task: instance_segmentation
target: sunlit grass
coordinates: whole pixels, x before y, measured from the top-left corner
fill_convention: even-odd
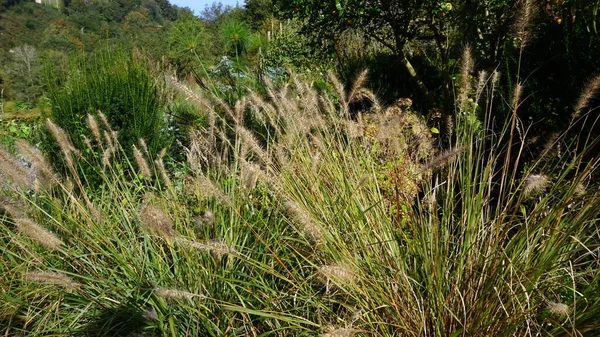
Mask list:
[[[207,93],[200,95],[179,82],[171,83],[207,114],[208,126],[193,133],[185,169],[168,173],[161,154],[151,158],[143,143],[135,145],[131,161],[108,126],[88,116],[97,144],[107,155],[91,157],[100,181],[92,193],[76,168],[84,158],[58,128],[54,131],[67,163],[73,162],[68,175],[57,176],[43,158],[23,145],[19,157],[2,152],[4,206],[0,238],[5,249],[0,261],[1,332],[8,335],[179,336],[358,336],[515,336],[592,334],[600,328],[594,318],[600,314],[598,298],[598,217],[600,198],[589,177],[597,170],[597,159],[587,160],[587,150],[551,152],[521,171],[507,164],[518,162],[519,151],[506,152],[507,136],[524,134],[519,128],[492,135],[474,116],[468,104],[458,104],[455,129],[457,137],[450,151],[438,153],[433,145],[433,136],[425,122],[404,105],[380,108],[374,94],[364,88],[365,72],[347,92],[332,75],[336,99],[316,92],[312,86],[297,79],[279,89],[269,85],[267,98],[251,92],[233,108]],[[464,94],[476,104],[493,103],[493,80]],[[376,111],[372,114],[356,114],[348,108],[356,100],[370,100]]]

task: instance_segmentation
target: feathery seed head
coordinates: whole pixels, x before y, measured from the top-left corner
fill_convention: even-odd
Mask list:
[[[571,117],[571,123],[581,115],[581,111],[589,104],[593,97],[597,94],[600,89],[600,75],[597,75],[586,84],[584,88],[575,105],[573,113]]]
[[[523,85],[521,83],[517,83],[514,89],[513,96],[512,106],[513,110],[516,110],[519,106],[521,102],[521,97],[523,89]]]
[[[207,211],[203,214],[202,219],[202,221],[208,224],[212,225],[214,222],[214,216],[213,212],[209,211]]]
[[[334,264],[330,265],[326,265],[320,266],[318,272],[328,281],[340,282],[347,284],[351,284],[355,282],[357,278],[355,273],[353,269],[349,266],[340,264]]]
[[[260,168],[258,165],[254,164],[247,163],[246,161],[242,161],[241,170],[241,180],[243,188],[248,192],[251,192],[256,186],[258,180]]]
[[[325,337],[352,337],[356,335],[359,331],[359,330],[351,328],[339,328],[326,333],[325,333],[320,336]]]
[[[459,107],[462,109],[467,100],[468,94],[471,88],[471,79],[470,77],[473,70],[474,62],[473,63],[472,52],[470,46],[466,46],[463,51],[463,54],[461,68],[461,80],[460,93],[458,101]]]
[[[547,306],[547,308],[553,315],[560,316],[567,316],[569,315],[571,311],[570,307],[566,304],[562,303],[549,302]]]
[[[161,210],[155,207],[148,204],[140,206],[139,214],[142,224],[151,230],[159,233],[166,236],[170,236],[174,234],[174,225],[172,220]]]
[[[205,242],[198,242],[189,240],[182,237],[176,237],[175,242],[182,245],[195,249],[207,252],[213,255],[217,258],[227,255],[236,254],[237,252],[236,250],[228,246],[224,241],[218,240],[212,240]]]
[[[204,298],[204,296],[200,294],[195,294],[187,291],[175,289],[167,288],[162,288],[158,287],[153,289],[154,294],[167,300],[191,300],[195,298]]]
[[[140,150],[134,145],[133,146],[133,151],[134,159],[138,168],[140,174],[146,178],[150,178],[152,176],[151,171],[148,164]]]
[[[99,110],[98,113],[98,115],[106,128],[106,129],[111,130],[112,130],[112,128],[110,124],[106,115]]]
[[[164,148],[162,152],[161,150],[161,155],[154,161],[159,172],[162,180],[166,187],[170,189],[171,189],[173,185],[165,167],[163,159],[164,153]]]
[[[100,147],[102,144],[101,136],[99,127],[95,117],[88,113],[86,121],[91,132],[94,137],[95,140]]]
[[[321,243],[323,238],[322,235],[322,229],[317,223],[312,215],[304,208],[294,201],[288,200],[285,204],[286,209],[295,222],[302,226],[302,231],[307,238],[317,244]]]
[[[233,203],[231,199],[224,193],[220,187],[219,187],[212,181],[208,178],[201,175],[196,178],[196,188],[203,193],[205,197],[213,197],[230,207],[233,207]]]
[[[45,247],[50,250],[55,250],[59,249],[63,242],[53,233],[36,223],[32,220],[24,217],[20,217],[15,219],[15,225],[18,231],[25,234]]]
[[[74,281],[69,277],[63,274],[51,272],[33,272],[29,273],[24,273],[23,276],[26,280],[44,283],[50,284],[62,287],[67,291],[72,291],[77,290],[80,286],[80,284]]]
[[[159,316],[155,308],[153,307],[151,307],[144,312],[143,316],[146,320],[154,322],[158,320]]]
[[[41,151],[30,144],[26,141],[21,139],[16,142],[15,144],[20,153],[29,159],[32,165],[32,168],[37,172],[36,176],[43,187],[47,188],[56,184],[60,182],[59,178],[54,172],[51,166],[41,152]]]
[[[30,170],[26,166],[24,162],[20,161],[13,157],[7,152],[0,148],[0,177],[3,176],[8,180],[18,187],[23,190],[27,190],[33,188],[35,179],[35,173]]]
[[[527,196],[534,195],[544,191],[550,181],[547,176],[543,175],[535,174],[531,174],[525,177],[525,185],[523,189],[523,193]]]
[[[535,8],[532,0],[524,0],[522,4],[517,18],[515,22],[515,35],[521,49],[525,48],[529,41],[531,34],[530,30]]]

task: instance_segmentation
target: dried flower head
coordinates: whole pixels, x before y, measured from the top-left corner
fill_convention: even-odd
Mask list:
[[[97,121],[96,121],[95,117],[90,114],[87,115],[87,119],[86,121],[91,132],[94,137],[95,140],[99,146],[102,146],[102,143],[100,131]]]
[[[359,331],[359,330],[351,328],[339,328],[323,334],[322,333],[322,337],[352,337],[356,335]]]
[[[55,174],[51,166],[43,155],[41,151],[24,140],[18,140],[15,144],[20,153],[24,156],[28,158],[32,165],[32,169],[37,172],[36,177],[41,185],[47,188],[54,185],[60,181],[59,177]]]
[[[207,224],[211,225],[214,224],[214,218],[215,220],[214,213],[211,211],[207,211],[203,214],[202,219],[202,221]]]
[[[242,185],[247,192],[251,192],[256,186],[258,180],[260,169],[259,165],[248,163],[242,160],[241,171],[241,179]]]
[[[174,227],[173,221],[161,210],[153,206],[147,204],[141,206],[139,211],[139,215],[143,225],[144,225],[151,230],[167,236],[173,235],[174,231],[173,227]]]
[[[569,315],[571,310],[569,306],[568,305],[563,303],[549,302],[547,306],[547,308],[553,315],[560,316],[567,316]]]
[[[163,159],[165,151],[165,149],[164,148],[162,152],[161,150],[161,155],[154,161],[159,172],[162,180],[166,187],[170,189],[172,188],[172,182],[169,176],[165,167]]]
[[[151,321],[157,321],[159,317],[159,316],[155,308],[153,307],[151,307],[144,312],[143,316],[146,320]]]
[[[522,4],[516,20],[514,29],[515,29],[516,38],[519,44],[519,47],[522,49],[526,47],[529,41],[531,34],[531,23],[534,16],[534,12],[535,8],[533,0],[523,0]]]
[[[78,289],[80,286],[80,284],[74,281],[69,277],[63,274],[51,272],[33,272],[23,274],[23,276],[26,280],[33,281],[55,285],[63,288],[68,291],[72,291]]]
[[[21,162],[2,149],[0,149],[0,177],[3,177],[11,182],[15,185],[24,190],[30,189],[34,186],[34,182],[35,178],[30,170],[26,167],[25,163]]]
[[[175,240],[178,244],[203,251],[207,252],[213,255],[217,258],[219,258],[225,255],[236,254],[237,252],[236,250],[228,246],[224,241],[218,240],[212,240],[205,242],[197,242],[186,239],[178,236]]]
[[[53,233],[36,223],[32,220],[28,218],[15,218],[15,225],[18,231],[28,236],[42,245],[51,250],[55,250],[59,249],[63,242]]]
[[[321,228],[315,220],[313,216],[304,208],[296,202],[289,199],[285,204],[286,209],[295,222],[297,223],[302,227],[302,231],[307,238],[313,242],[318,244],[322,242],[322,232]]]
[[[600,75],[597,75],[588,82],[585,86],[582,92],[575,105],[574,110],[571,117],[571,123],[581,115],[581,111],[591,102],[593,98],[600,89]]]
[[[99,110],[98,113],[98,115],[106,128],[109,130],[112,130],[111,126],[106,115]]]
[[[232,207],[233,203],[231,199],[223,192],[221,188],[216,185],[215,183],[208,178],[204,176],[198,176],[196,180],[196,186],[207,198],[213,197],[230,207]]]
[[[474,64],[472,56],[472,51],[470,47],[466,46],[463,51],[463,54],[461,66],[461,78],[460,93],[458,101],[458,105],[462,110],[467,100],[467,96],[471,89],[471,74],[473,70]]]
[[[550,182],[547,176],[543,175],[536,174],[532,174],[525,177],[525,185],[523,191],[526,197],[527,196],[533,195],[544,191],[547,186]]]
[[[140,150],[134,145],[133,146],[133,151],[134,159],[139,170],[139,173],[146,178],[150,178],[152,175],[151,171],[148,164]]]
[[[350,266],[339,264],[333,264],[331,265],[326,265],[320,266],[318,271],[328,282],[331,281],[339,282],[349,284],[356,282],[356,275],[354,271]]]
[[[195,298],[204,298],[204,295],[199,294],[195,294],[187,291],[175,289],[167,288],[162,288],[158,287],[153,290],[156,295],[165,299],[170,300],[191,300]]]

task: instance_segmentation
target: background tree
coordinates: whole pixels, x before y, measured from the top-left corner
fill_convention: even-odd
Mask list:
[[[226,21],[222,26],[221,33],[223,38],[230,53],[235,56],[237,62],[239,62],[239,58],[240,54],[244,52],[250,36],[250,29],[244,22],[233,19]]]
[[[175,66],[180,76],[193,75],[199,78],[200,76],[199,68],[203,67],[201,60],[201,56],[207,55],[209,48],[208,41],[203,22],[201,21],[190,12],[186,12],[177,19],[173,24],[168,31],[168,54],[172,62]]]
[[[254,30],[260,30],[263,26],[265,22],[270,20],[274,18],[276,11],[273,0],[246,0],[244,6],[245,10],[244,15],[245,20],[249,23],[251,28]]]

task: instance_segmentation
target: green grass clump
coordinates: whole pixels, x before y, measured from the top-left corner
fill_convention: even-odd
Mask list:
[[[166,129],[164,111],[165,102],[164,85],[151,71],[152,63],[139,54],[115,50],[105,50],[90,56],[82,56],[74,59],[67,75],[55,79],[49,70],[49,97],[52,103],[51,119],[66,131],[75,145],[82,150],[86,145],[84,135],[91,141],[95,135],[87,129],[86,121],[89,114],[95,115],[100,111],[106,116],[111,128],[118,132],[118,139],[127,151],[141,138],[146,139],[149,152],[155,155],[163,148],[169,145],[170,138]]]
[[[457,139],[449,152],[435,153],[431,132],[422,120],[400,105],[381,109],[374,95],[364,87],[365,72],[347,92],[333,75],[331,81],[338,100],[317,93],[314,87],[295,78],[278,90],[269,84],[267,98],[251,92],[232,107],[210,94],[202,95],[172,79],[171,84],[207,114],[207,126],[194,132],[187,150],[187,169],[181,172],[166,172],[162,154],[153,156],[141,141],[132,146],[133,159],[129,159],[120,140],[102,136],[97,146],[110,150],[108,155],[88,164],[99,167],[101,188],[91,193],[76,169],[83,157],[61,128],[48,121],[48,127],[60,143],[68,174],[57,176],[41,154],[22,141],[19,145],[22,161],[1,151],[1,174],[12,182],[1,186],[6,191],[0,238],[5,249],[0,261],[2,334],[13,335],[78,334],[100,336],[266,336],[459,336],[594,335],[600,328],[594,318],[600,314],[597,265],[599,196],[588,179],[597,169],[597,159],[590,161],[585,150],[553,153],[554,142],[540,159],[525,170],[508,164],[518,162],[521,130],[520,122],[510,123],[501,134],[489,134],[484,123],[474,123],[472,110],[459,103],[455,124]],[[494,80],[464,95],[479,104],[486,100],[492,110]],[[376,111],[372,115],[352,114],[349,107],[358,100],[371,100]],[[87,124],[100,123],[90,115]],[[518,150],[506,151],[509,143]]]

